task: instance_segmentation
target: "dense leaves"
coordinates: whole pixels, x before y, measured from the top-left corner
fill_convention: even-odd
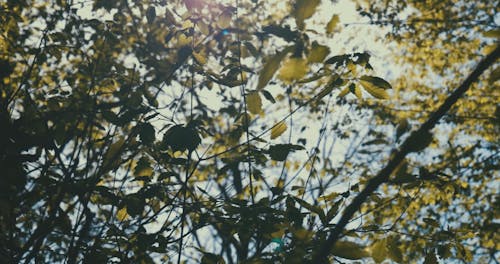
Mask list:
[[[498,62],[492,64],[433,130],[416,130],[483,57],[496,50],[499,35],[496,3],[476,1],[359,1],[358,10],[341,10],[335,1],[307,0],[281,1],[219,1],[197,0],[154,1],[6,1],[0,2],[0,218],[0,258],[2,263],[239,263],[310,263],[348,208],[378,172],[404,145],[410,154],[397,164],[381,188],[371,190],[336,243],[332,244],[322,259],[342,263],[353,260],[381,263],[390,260],[398,263],[451,261],[474,262],[494,262],[498,257],[498,195],[499,147]],[[361,32],[369,24],[381,26],[378,41]],[[355,38],[374,46],[366,47],[355,44]],[[350,25],[347,17],[352,16],[361,22]]]

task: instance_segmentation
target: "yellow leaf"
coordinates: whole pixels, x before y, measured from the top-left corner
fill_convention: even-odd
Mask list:
[[[194,59],[200,64],[206,64],[207,60],[205,56],[206,55],[202,53],[204,52],[198,52],[200,53],[194,52],[192,54]]]
[[[308,61],[311,63],[319,62],[323,62],[323,61],[330,51],[328,47],[323,45],[318,44],[315,40],[312,44],[310,52],[308,57]]]
[[[361,84],[365,89],[366,91],[376,98],[381,99],[388,99],[389,97],[388,93],[384,90],[392,88],[390,84],[384,80],[380,78],[371,76],[363,76],[359,79]]]
[[[335,14],[335,16],[334,14],[328,23],[327,22],[326,31],[328,33],[332,33],[335,29],[340,21],[339,16]]]
[[[363,99],[362,98],[362,94],[361,89],[357,86],[354,85],[353,87],[355,88],[349,88],[355,91],[354,92],[354,93],[359,100]]]
[[[338,97],[343,97],[348,94],[350,90],[349,87],[345,87],[339,94]]]
[[[496,49],[497,45],[498,44],[490,44],[492,45],[488,45],[484,47],[482,53],[485,55],[487,55],[491,53]]]
[[[483,31],[483,36],[489,38],[500,38],[500,30],[498,29],[494,29],[496,30],[491,30],[484,32]]]
[[[246,100],[248,110],[253,114],[258,114],[261,112],[262,108],[262,101],[260,96],[258,92],[254,91],[247,95]]]
[[[317,6],[319,5],[321,1],[319,0],[296,0],[294,6],[294,10],[293,14],[296,20],[296,23],[300,30],[304,28],[304,20],[312,16],[316,11]]]
[[[226,11],[227,12],[223,12],[219,17],[219,21],[218,19],[217,24],[220,28],[224,29],[229,27],[230,25],[231,19],[232,21],[232,16],[230,12]]]
[[[121,208],[121,209],[117,211],[116,218],[120,221],[124,221],[128,216],[127,209],[128,208],[125,207]]]
[[[347,241],[337,241],[333,247],[331,251],[332,254],[336,256],[352,260],[361,259],[369,256],[368,252],[366,251],[364,247],[353,242]]]
[[[383,261],[387,258],[387,246],[386,239],[382,239],[375,242],[371,247],[371,255],[375,262],[379,263]]]
[[[259,75],[258,85],[257,86],[257,90],[259,90],[265,87],[270,80],[271,80],[275,73],[278,69],[281,63],[281,62],[286,55],[291,49],[293,47],[289,47],[284,50],[280,52],[279,52],[267,60],[264,66]]]
[[[308,68],[306,60],[301,58],[288,58],[283,64],[283,65],[280,70],[278,77],[279,78],[286,83],[291,83],[298,80],[302,79],[307,72]]]
[[[210,29],[209,26],[202,21],[197,21],[196,25],[202,34],[207,35],[211,34],[210,33]]]
[[[119,160],[119,153],[122,147],[125,142],[125,140],[123,137],[119,139],[109,147],[108,151],[107,151],[103,161],[103,164],[109,165],[109,162],[112,161]]]
[[[287,126],[285,122],[281,121],[272,128],[271,133],[271,139],[274,139],[278,137],[282,134],[287,130]]]

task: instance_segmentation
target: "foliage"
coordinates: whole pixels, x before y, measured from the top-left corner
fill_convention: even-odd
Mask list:
[[[400,79],[386,81],[371,63],[373,54],[362,49],[339,53],[333,40],[342,30],[341,14],[329,14],[325,22],[317,21],[319,10],[332,5],[329,1],[222,1],[194,0],[158,1],[6,1],[0,2],[0,177],[0,258],[8,263],[151,263],[183,261],[197,263],[303,263],[311,260],[348,206],[409,136],[447,97],[482,57],[494,50],[499,36],[494,3],[459,1],[361,1],[358,11],[373,24],[391,28],[387,41],[401,46],[387,62],[408,70]],[[328,252],[331,261],[355,260],[436,263],[438,259],[486,262],[498,259],[498,193],[499,144],[498,63],[494,64],[432,132],[415,134],[410,153],[382,187],[372,193]]]

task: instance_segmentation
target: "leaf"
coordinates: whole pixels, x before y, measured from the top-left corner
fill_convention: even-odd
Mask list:
[[[137,164],[134,169],[134,176],[136,177],[140,177],[144,176],[148,177],[152,176],[153,172],[153,169],[149,160],[145,157],[141,157],[137,163]]]
[[[435,254],[433,249],[432,251],[428,252],[426,256],[423,264],[438,264],[437,256]]]
[[[248,110],[253,114],[258,114],[261,112],[262,108],[262,101],[260,96],[258,92],[256,91],[251,91],[246,97],[246,101]]]
[[[304,27],[304,20],[312,16],[316,11],[317,6],[319,5],[321,1],[319,0],[296,0],[293,7],[294,7],[293,14],[296,20],[296,23],[299,29],[303,29]]]
[[[224,259],[220,256],[210,253],[204,253],[204,254],[201,260],[201,264],[225,264],[225,263]]]
[[[204,54],[196,52],[193,52],[192,55],[193,57],[198,63],[202,65],[206,64],[207,60]]]
[[[411,134],[409,138],[407,139],[408,143],[408,147],[411,153],[412,152],[418,152],[423,150],[431,143],[433,139],[433,135],[431,132],[427,131],[415,131],[415,132]]]
[[[277,70],[278,70],[281,63],[281,62],[290,50],[291,52],[291,47],[289,47],[284,50],[280,52],[279,52],[270,58],[269,57],[264,65],[264,66],[259,75],[258,81],[257,90],[263,89],[272,78]]]
[[[493,83],[500,79],[500,67],[495,68],[493,71],[492,71],[488,80],[489,85],[490,84],[494,84]]]
[[[294,151],[297,150],[303,150],[304,148],[303,146],[290,144],[277,144],[275,145],[271,145],[269,148],[269,153],[272,160],[281,161],[285,161],[289,153]]]
[[[153,126],[149,123],[142,123],[138,126],[139,130],[139,137],[144,144],[148,145],[154,142],[155,140],[155,130]]]
[[[339,208],[341,204],[343,201],[343,199],[341,199],[336,202],[335,203],[328,211],[326,217],[327,223],[328,223],[338,214]],[[333,193],[334,194],[338,195],[339,194]]]
[[[347,259],[355,260],[370,256],[369,255],[368,253],[363,246],[359,245],[356,243],[348,241],[337,241],[333,247],[331,251],[333,255]]]
[[[341,90],[341,91],[338,95],[338,97],[343,97],[349,93],[350,91],[349,87],[345,87],[345,88]]]
[[[381,78],[373,76],[365,76],[367,75],[360,77],[360,80],[366,82],[370,83],[373,85],[382,89],[392,89],[392,86],[388,82]]]
[[[299,32],[290,30],[290,26],[284,27],[276,25],[267,25],[269,26],[264,26],[262,29],[265,33],[274,35],[280,37],[289,42],[293,41],[294,40],[300,36]]]
[[[117,211],[116,216],[117,220],[120,221],[124,221],[128,216],[127,209],[128,208],[125,207],[121,208],[121,209]]]
[[[380,263],[386,259],[387,257],[387,243],[386,239],[382,239],[377,241],[371,246],[371,255],[374,260],[376,263]]]
[[[311,47],[308,58],[308,62],[311,63],[316,63],[323,62],[323,61],[329,53],[330,51],[330,49],[326,46],[318,44],[317,41],[314,41],[311,46]]]
[[[262,89],[264,90],[259,91],[265,96],[263,97],[269,101],[274,104],[275,102],[276,104],[276,101],[272,95],[271,93],[266,90]]]
[[[283,64],[280,70],[278,77],[280,79],[284,82],[287,83],[292,83],[301,79],[304,77],[308,70],[307,62],[305,59],[299,58],[288,58]]]
[[[285,122],[282,121],[278,123],[271,129],[271,139],[274,139],[278,137],[282,134],[287,130],[287,126]]]
[[[229,27],[232,19],[232,15],[231,12],[227,11],[225,11],[218,17],[217,26],[218,24],[219,28],[224,29]]]
[[[439,222],[436,220],[432,218],[423,218],[423,221],[428,224],[434,227],[435,227],[439,228],[440,226]]]
[[[336,14],[334,15],[333,15],[328,23],[327,22],[326,31],[328,33],[332,33],[335,29],[340,21],[340,19],[338,15]]]
[[[154,6],[149,6],[146,12],[147,23],[152,24],[154,21],[156,17],[156,11]]]
[[[315,213],[320,219],[323,224],[327,224],[327,220],[323,210],[318,206],[317,206],[310,204],[304,200],[297,197],[294,197],[294,201],[295,199],[301,206],[305,208],[311,212]]]
[[[125,138],[121,137],[116,142],[111,145],[106,153],[105,158],[104,156],[103,164],[109,165],[110,162],[115,160],[119,160],[117,158],[120,156],[119,153],[125,142]]]
[[[397,240],[393,237],[391,237],[387,239],[387,243],[388,255],[392,260],[398,263],[401,263],[403,260],[403,258],[401,250],[398,246],[399,245]]]
[[[484,31],[482,35],[485,37],[490,38],[500,38],[500,29],[493,29],[495,30],[490,30],[485,32]]]
[[[168,130],[164,135],[162,141],[162,145],[164,149],[170,148],[174,151],[182,151],[187,150],[192,151],[202,142],[197,132],[194,128],[190,127],[185,127],[181,125],[175,125]]]
[[[365,89],[366,91],[376,98],[381,99],[385,99],[389,98],[389,96],[385,90],[387,89],[391,89],[392,88],[390,84],[386,81],[381,78],[372,76],[363,76],[359,79],[361,84]]]

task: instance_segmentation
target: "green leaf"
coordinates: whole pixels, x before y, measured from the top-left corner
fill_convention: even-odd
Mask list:
[[[290,42],[301,36],[300,35],[299,32],[290,30],[290,28],[288,27],[283,27],[276,25],[267,25],[269,26],[265,26],[261,29],[266,33],[271,34],[282,38],[287,41]]]
[[[146,12],[146,17],[149,24],[152,24],[154,21],[156,17],[156,11],[154,6],[150,6],[150,8],[149,6]]]
[[[162,144],[164,148],[170,148],[174,151],[182,151],[187,150],[192,151],[202,142],[197,132],[194,128],[190,127],[185,127],[181,125],[175,125],[168,130],[164,135],[162,140]]]
[[[438,264],[437,256],[435,255],[434,250],[431,250],[431,251],[427,253],[426,258],[425,256],[424,264]]]
[[[364,246],[358,244],[353,242],[347,241],[337,241],[333,247],[331,251],[332,254],[339,257],[347,259],[354,260],[360,259],[370,256],[364,247]]]
[[[303,150],[304,148],[303,146],[290,144],[278,144],[274,145],[269,146],[269,152],[271,159],[278,161],[285,161],[289,153],[294,151],[297,150]]]
[[[295,200],[303,207],[319,216],[320,219],[323,224],[326,224],[327,222],[326,215],[325,215],[323,210],[318,206],[317,206],[310,204],[304,200],[297,197],[294,197]]]
[[[225,263],[224,259],[220,256],[210,253],[204,253],[204,254],[201,260],[201,264],[225,264]]]
[[[272,78],[277,70],[279,69],[281,62],[285,57],[292,49],[292,47],[287,47],[282,51],[267,59],[265,64],[259,75],[258,81],[257,90],[259,90],[265,87]]]
[[[264,95],[265,99],[267,99],[269,101],[274,104],[275,102],[276,104],[276,101],[272,95],[271,93],[266,90],[262,89],[264,90],[259,91]]]
[[[343,199],[341,199],[336,202],[335,203],[328,211],[326,217],[327,223],[328,223],[338,214],[339,208],[343,201]]]
[[[139,136],[141,140],[144,144],[148,145],[154,142],[155,140],[155,130],[153,126],[149,123],[141,123],[138,125],[139,131]]]

